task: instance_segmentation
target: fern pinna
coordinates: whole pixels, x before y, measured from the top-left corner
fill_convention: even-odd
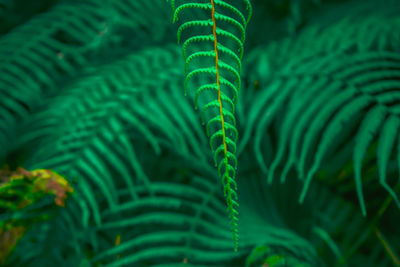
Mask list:
[[[233,236],[235,252],[238,246],[237,211],[237,189],[235,178],[237,165],[236,150],[236,144],[238,136],[234,112],[240,86],[241,62],[245,37],[245,30],[252,13],[251,5],[249,0],[235,1],[236,6],[231,2],[221,0],[199,1],[183,1],[179,4],[172,0],[171,4],[174,11],[173,19],[174,23],[179,17],[183,20],[177,31],[178,44],[183,38],[183,52],[185,63],[185,96],[189,85],[196,88],[194,99],[196,110],[200,99],[202,122],[207,121],[206,127],[214,157],[215,164],[218,169],[218,175],[222,180]],[[247,10],[246,15],[240,10]]]

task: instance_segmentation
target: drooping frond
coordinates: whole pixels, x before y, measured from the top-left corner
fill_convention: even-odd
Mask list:
[[[184,38],[182,46],[185,63],[185,92],[190,85],[195,91],[195,103],[196,109],[199,98],[204,102],[201,106],[202,119],[206,124],[207,133],[210,137],[210,143],[219,176],[222,180],[228,213],[231,221],[235,251],[237,247],[238,238],[237,219],[237,189],[235,180],[237,164],[236,151],[236,144],[238,136],[234,111],[241,82],[240,76],[241,68],[241,60],[243,55],[245,35],[245,29],[251,16],[251,3],[247,0],[241,1],[235,5],[221,0],[212,0],[208,2],[181,1],[181,3],[171,2],[174,12],[173,21],[177,21],[179,17],[184,18],[177,31],[178,43]],[[193,9],[204,11],[203,16],[186,18],[184,13]],[[240,8],[241,3],[245,5]],[[245,15],[241,9],[246,11]]]
[[[398,141],[397,134],[399,115],[398,101],[400,97],[398,90],[399,86],[397,81],[399,76],[400,59],[397,54],[388,52],[361,52],[354,55],[335,55],[336,63],[332,64],[332,57],[311,59],[305,68],[305,61],[298,65],[291,65],[289,70],[292,76],[288,80],[286,71],[276,78],[269,86],[269,90],[265,90],[253,107],[254,111],[258,109],[274,96],[276,97],[268,107],[269,112],[257,118],[254,112],[249,118],[249,124],[257,119],[257,125],[255,137],[255,149],[258,155],[258,160],[262,167],[267,171],[259,146],[264,131],[284,105],[291,107],[282,119],[282,125],[277,155],[271,164],[268,174],[268,180],[272,181],[277,168],[287,152],[287,159],[283,167],[282,180],[284,180],[289,170],[294,166],[297,170],[300,177],[305,183],[300,201],[304,200],[305,195],[312,179],[324,164],[326,158],[334,152],[333,148],[340,144],[345,129],[355,129],[356,133],[354,139],[354,166],[356,186],[363,213],[366,213],[361,189],[362,185],[361,172],[362,162],[365,153],[374,140],[374,135],[380,132],[376,158],[378,163],[380,184],[392,195],[398,205],[398,197],[388,184],[386,176],[388,163],[394,144]],[[349,147],[353,143],[344,143]],[[245,134],[244,141],[249,137]]]
[[[266,47],[258,47],[245,65],[245,70],[252,83],[256,78],[259,87],[264,89],[260,92],[252,92],[249,97],[252,101],[249,110],[239,109],[240,118],[247,118],[246,130],[238,149],[240,154],[249,142],[253,143],[256,159],[270,183],[278,175],[284,182],[294,167],[305,184],[300,200],[303,201],[311,181],[320,171],[327,167],[328,159],[337,158],[336,168],[353,158],[355,186],[363,213],[367,214],[362,191],[362,176],[363,160],[368,149],[379,139],[376,155],[379,170],[378,174],[380,183],[398,203],[397,196],[393,190],[394,181],[388,181],[389,162],[393,162],[393,151],[398,141],[396,135],[398,112],[398,76],[399,61],[397,53],[399,41],[389,29],[398,29],[399,19],[397,14],[398,2],[389,0],[385,5],[372,1],[366,1],[362,4],[349,3],[334,8],[338,10],[352,9],[352,16],[338,19],[332,24],[333,17],[322,18],[328,22],[312,25],[300,33],[296,39],[289,38]],[[277,129],[276,151],[266,151],[265,147],[273,129]],[[372,16],[365,16],[366,12],[374,12]],[[361,42],[364,38],[368,37],[368,41]]]

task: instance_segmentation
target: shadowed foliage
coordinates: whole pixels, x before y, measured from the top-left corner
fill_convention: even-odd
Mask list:
[[[4,266],[287,266],[400,266],[399,194],[400,148],[400,2],[396,0],[381,1],[365,0],[243,0],[239,1],[215,0],[190,1],[182,0],[40,0],[29,2],[17,0],[0,0],[0,263]]]

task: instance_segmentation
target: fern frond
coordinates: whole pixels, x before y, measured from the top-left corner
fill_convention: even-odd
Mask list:
[[[237,188],[235,180],[237,164],[237,160],[235,155],[237,138],[236,121],[234,115],[234,108],[236,103],[241,82],[240,80],[241,62],[245,37],[245,29],[251,16],[251,3],[247,0],[241,1],[247,10],[247,19],[239,8],[222,0],[211,0],[210,3],[198,3],[190,1],[185,1],[175,7],[175,1],[171,3],[174,10],[173,21],[175,22],[187,10],[196,9],[209,12],[204,20],[189,20],[180,24],[177,33],[178,44],[180,42],[184,33],[190,31],[201,31],[209,32],[209,34],[192,34],[188,35],[182,45],[185,64],[185,96],[188,84],[196,79],[204,79],[199,85],[193,82],[196,87],[195,105],[197,109],[198,98],[208,92],[215,92],[212,100],[206,99],[201,109],[203,123],[207,119],[207,133],[210,138],[210,143],[214,156],[215,165],[218,166],[218,174],[222,179],[227,205],[227,210],[230,218],[234,242],[234,249],[237,250],[238,243],[237,216]],[[201,63],[202,58],[214,59],[215,65]],[[214,50],[203,50],[213,44]]]
[[[365,116],[360,126],[360,130],[357,134],[356,141],[354,149],[353,157],[354,165],[354,175],[356,186],[357,192],[363,215],[366,215],[366,209],[364,201],[364,197],[362,191],[362,180],[361,176],[362,170],[362,162],[368,148],[371,144],[373,140],[374,136],[377,132],[386,114],[385,110],[382,106],[378,106],[368,111],[368,112]]]
[[[292,36],[287,36],[282,40],[261,45],[251,50],[244,61],[244,76],[250,79],[253,84],[256,79],[262,85],[266,83],[268,79],[272,78],[275,71],[287,67],[287,63],[295,61],[299,64],[302,62],[306,64],[310,59],[333,53],[352,53],[355,51],[365,52],[366,51],[394,51],[399,52],[399,41],[395,33],[399,31],[400,19],[397,12],[399,3],[395,0],[389,0],[384,3],[372,0],[364,1],[349,1],[336,6],[329,7],[327,11],[315,16],[311,19],[310,24],[298,33],[294,41]],[[351,12],[351,16],[345,16],[343,15]],[[325,16],[326,12],[330,15]]]
[[[346,129],[358,129],[354,141],[353,155],[356,189],[363,214],[367,214],[363,198],[361,177],[362,161],[366,151],[372,143],[375,134],[381,131],[377,153],[377,160],[379,172],[379,181],[399,206],[398,198],[386,180],[388,163],[393,148],[397,141],[396,137],[399,115],[397,102],[400,96],[398,92],[399,84],[397,80],[400,75],[399,68],[400,59],[397,54],[388,52],[359,52],[352,56],[336,55],[336,64],[332,64],[331,56],[316,58],[311,57],[307,60],[295,61],[288,65],[286,69],[270,83],[268,90],[264,90],[253,106],[249,116],[249,125],[257,124],[255,138],[255,150],[261,169],[267,172],[267,168],[262,156],[260,145],[264,132],[276,118],[277,111],[288,105],[292,107],[281,119],[281,131],[278,143],[277,155],[272,162],[268,174],[268,181],[271,182],[283,159],[287,157],[281,173],[281,180],[284,181],[292,167],[296,168],[300,177],[304,182],[304,186],[300,196],[300,202],[303,202],[312,179],[324,165],[327,158],[336,152],[332,149],[341,142],[345,135]],[[247,142],[252,132],[245,132],[243,140]],[[267,112],[261,113],[263,107],[267,107]],[[358,126],[360,119],[365,116],[364,121]],[[291,78],[287,79],[287,73],[291,73]],[[346,145],[353,145],[350,141]],[[382,121],[386,122],[381,126]]]
[[[0,146],[8,150],[8,140],[12,139],[16,126],[16,122],[38,107],[39,99],[58,93],[59,87],[55,85],[60,82],[64,83],[81,71],[85,71],[101,64],[113,57],[108,56],[116,41],[110,37],[122,28],[129,28],[130,32],[137,35],[137,38],[149,39],[151,37],[161,40],[165,35],[155,36],[159,33],[167,33],[167,27],[163,20],[168,20],[169,12],[158,13],[167,5],[157,2],[160,7],[153,12],[157,12],[157,16],[152,16],[143,10],[152,10],[147,1],[131,1],[127,0],[110,3],[105,5],[93,0],[77,2],[61,2],[53,6],[45,13],[34,17],[27,23],[15,28],[8,34],[1,38],[0,45],[0,70],[3,74],[0,78]],[[0,158],[4,157],[4,150],[0,150]],[[149,32],[143,31],[144,27],[150,27]],[[54,21],[50,27],[48,27],[49,21]],[[121,53],[125,49],[116,49]],[[157,31],[162,28],[166,30]],[[19,49],[14,49],[17,45]]]

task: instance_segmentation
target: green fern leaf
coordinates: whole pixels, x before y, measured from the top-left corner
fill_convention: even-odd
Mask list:
[[[255,156],[263,173],[268,173],[268,183],[272,182],[276,172],[280,171],[281,182],[285,179],[294,166],[304,183],[299,201],[303,202],[312,179],[322,169],[327,166],[328,157],[338,156],[341,151],[346,152],[342,158],[353,154],[355,187],[361,206],[362,214],[367,214],[362,193],[362,162],[367,150],[373,141],[374,135],[380,132],[380,140],[376,157],[378,165],[379,181],[399,206],[398,197],[387,181],[387,174],[392,150],[398,140],[395,140],[399,117],[398,104],[400,95],[397,91],[399,84],[397,80],[400,75],[398,70],[400,59],[396,53],[388,52],[368,52],[362,51],[350,56],[344,54],[294,59],[277,75],[269,83],[266,89],[258,93],[250,108],[248,116],[248,130],[244,134],[243,142],[239,147],[240,152],[253,135]],[[263,143],[266,134],[274,122],[279,125],[277,153],[269,166],[264,158]],[[389,118],[382,128],[380,122],[385,120],[386,114]],[[349,131],[356,131],[355,139],[352,138]],[[345,147],[339,151],[334,150],[340,144]],[[357,124],[365,115],[365,123]],[[331,63],[334,56],[336,64]],[[254,136],[251,129],[255,130]]]
[[[233,236],[235,252],[238,246],[237,211],[237,188],[235,180],[237,164],[236,154],[236,142],[238,137],[234,112],[235,105],[237,101],[241,82],[240,79],[241,61],[245,36],[245,29],[251,16],[251,3],[247,0],[241,0],[248,12],[247,19],[238,8],[231,4],[221,0],[211,0],[210,3],[198,3],[190,1],[186,1],[176,6],[175,1],[170,2],[174,11],[173,22],[177,21],[184,12],[193,9],[209,12],[208,19],[189,20],[182,23],[179,27],[177,33],[178,44],[181,40],[186,31],[209,31],[209,34],[193,34],[186,37],[182,46],[185,63],[185,94],[190,83],[196,79],[203,79],[197,88],[195,99],[195,105],[197,109],[198,98],[209,92],[214,93],[214,98],[206,100],[201,109],[203,123],[207,119],[207,134],[210,138],[210,143],[214,156],[215,165],[218,166],[218,174],[222,179]],[[195,64],[203,58],[213,59],[216,64]],[[214,45],[214,50],[203,50],[206,44]],[[226,29],[220,26],[225,25]],[[212,115],[207,116],[207,112]],[[190,69],[191,64],[194,68]]]
[[[323,158],[330,146],[334,142],[334,138],[343,131],[344,125],[347,125],[353,118],[355,114],[361,110],[369,105],[373,100],[369,97],[365,96],[363,97],[356,98],[345,105],[335,116],[329,124],[324,132],[320,142],[315,156],[314,161],[307,175],[303,189],[300,198],[300,202],[304,201],[305,196],[311,181],[314,176],[321,165]]]
[[[353,156],[356,188],[359,200],[363,215],[367,215],[362,189],[362,179],[361,175],[362,171],[362,162],[365,155],[369,146],[372,142],[374,137],[379,129],[380,126],[386,114],[385,109],[381,106],[377,106],[369,111],[366,115],[361,125],[357,135],[354,150]]]
[[[379,181],[381,184],[389,193],[393,198],[398,207],[400,207],[400,203],[398,197],[392,188],[387,184],[386,180],[387,164],[388,166],[390,156],[395,144],[398,131],[400,124],[400,119],[398,115],[392,115],[387,118],[384,123],[383,128],[380,135],[377,150],[377,161],[379,173]]]

